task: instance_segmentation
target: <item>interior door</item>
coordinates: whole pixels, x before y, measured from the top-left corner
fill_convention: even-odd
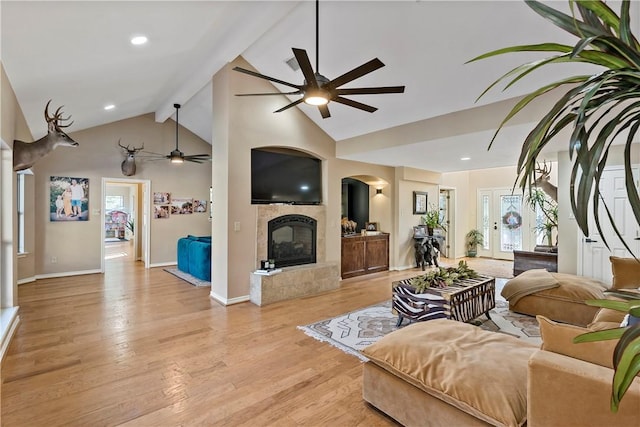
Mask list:
[[[477,228],[482,232],[484,239],[483,247],[478,247],[478,256],[508,260],[513,260],[513,250],[528,250],[533,237],[530,225],[532,214],[531,209],[526,205],[522,194],[515,192],[510,188],[484,189],[478,191]]]
[[[581,243],[579,247],[581,258],[581,274],[601,281],[610,285],[612,281],[612,274],[609,256],[628,257],[633,256],[624,246],[621,240],[616,237],[612,227],[609,223],[606,212],[602,204],[600,204],[599,212],[602,232],[607,238],[609,249],[605,246],[602,238],[595,226],[593,215],[589,216],[589,229],[590,235],[587,237],[581,236]],[[636,256],[640,256],[640,230],[628,201],[623,167],[606,168],[601,177],[600,186],[602,198],[607,204],[615,221],[616,226],[625,240]],[[638,187],[638,180],[639,170],[636,166],[633,171],[635,177],[636,187]]]

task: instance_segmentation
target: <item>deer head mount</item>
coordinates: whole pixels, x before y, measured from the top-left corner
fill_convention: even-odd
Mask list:
[[[124,150],[126,156],[125,160],[121,164],[121,170],[124,176],[133,176],[136,172],[136,168],[135,157],[138,152],[144,149],[144,144],[139,148],[134,147],[133,149],[129,148],[129,145],[125,146],[121,145],[120,140],[118,142],[118,146]]]
[[[80,145],[67,135],[62,129],[71,126],[72,122],[63,126],[62,122],[70,120],[71,117],[63,118],[61,110],[62,106],[58,107],[53,116],[50,116],[48,110],[51,100],[49,100],[46,105],[44,111],[44,116],[48,126],[48,133],[43,137],[33,142],[29,143],[17,140],[14,140],[13,151],[13,161],[14,171],[18,171],[30,168],[34,164],[40,159],[48,154],[58,146],[62,146],[75,147]]]
[[[551,168],[552,170],[551,163],[548,166],[545,160],[542,167],[538,162],[535,170],[536,174],[536,178],[533,185],[539,188],[545,192],[550,198],[557,202],[557,187],[549,182],[550,178]]]

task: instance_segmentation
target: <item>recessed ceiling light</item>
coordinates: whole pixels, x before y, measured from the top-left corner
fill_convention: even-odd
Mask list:
[[[460,160],[465,161],[472,159],[469,157],[461,157]]]
[[[111,110],[115,108],[115,105],[113,104],[109,104],[104,106],[104,110]]]
[[[148,39],[146,36],[141,36],[135,36],[130,39],[132,40],[130,40],[133,45],[142,45],[146,43],[147,43]]]

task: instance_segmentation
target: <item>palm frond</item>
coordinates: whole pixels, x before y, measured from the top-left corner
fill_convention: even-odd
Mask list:
[[[516,185],[531,196],[538,158],[546,147],[565,129],[571,130],[568,142],[569,157],[572,164],[569,181],[570,205],[578,226],[585,235],[589,234],[589,212],[593,212],[593,223],[604,240],[605,236],[601,223],[607,220],[618,239],[633,253],[616,225],[610,208],[601,196],[600,179],[606,167],[612,145],[627,132],[624,142],[624,164],[626,191],[636,221],[640,226],[640,196],[631,164],[631,149],[640,129],[640,44],[631,30],[630,0],[623,0],[619,16],[603,0],[569,0],[570,15],[535,0],[525,0],[526,4],[536,13],[557,27],[577,37],[576,43],[572,46],[556,43],[544,43],[506,47],[475,57],[470,62],[505,54],[521,52],[552,52],[556,54],[547,58],[523,64],[502,75],[481,94],[479,99],[499,84],[504,84],[505,91],[525,77],[551,64],[582,63],[600,66],[604,70],[592,75],[578,75],[544,85],[520,99],[500,123],[489,144],[489,149],[503,127],[534,100],[552,91],[567,89],[536,124],[523,141],[517,167]],[[613,354],[615,371],[612,387],[611,408],[615,413],[624,394],[640,370],[640,326],[588,334],[576,340],[620,339]],[[623,311],[636,310],[632,305],[639,305],[640,301],[622,302],[608,300],[588,303]]]

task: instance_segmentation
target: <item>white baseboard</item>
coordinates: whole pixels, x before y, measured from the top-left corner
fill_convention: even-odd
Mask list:
[[[20,285],[36,281],[36,277],[34,276],[32,277],[20,279],[17,281],[17,285]]]
[[[20,318],[18,314],[19,307],[4,308],[0,309],[0,362],[4,357],[5,353],[20,321]]]
[[[225,306],[241,303],[245,302],[250,301],[250,296],[248,295],[228,299],[221,296],[217,294],[212,291],[210,294],[211,298]]]
[[[94,270],[86,270],[80,271],[62,272],[54,273],[40,274],[35,276],[35,279],[42,279],[62,277],[81,275],[94,274],[102,274],[102,272],[99,268]]]
[[[157,263],[149,264],[149,268],[164,267],[169,266],[173,266],[177,265],[177,262],[173,262]]]

